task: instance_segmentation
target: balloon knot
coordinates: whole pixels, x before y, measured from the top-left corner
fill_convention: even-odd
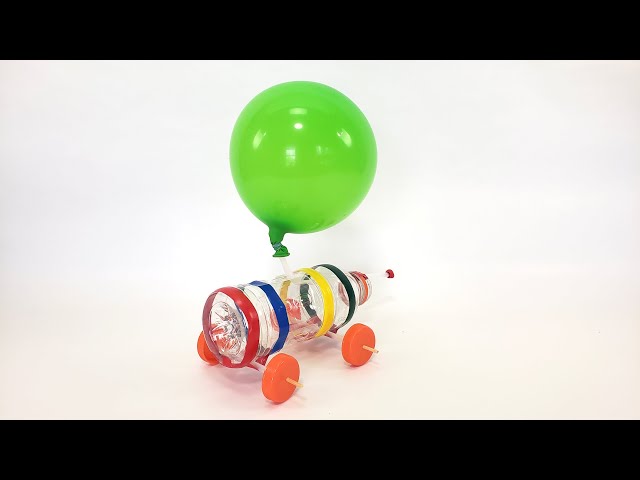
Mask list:
[[[276,242],[271,244],[274,249],[275,251],[273,257],[286,257],[290,255],[290,254],[286,246],[282,245],[282,243],[278,242]]]

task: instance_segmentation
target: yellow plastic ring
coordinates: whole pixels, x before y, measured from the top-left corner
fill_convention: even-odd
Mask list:
[[[317,271],[309,268],[302,268],[297,271],[303,272],[316,282],[320,289],[323,300],[323,321],[321,327],[315,336],[318,337],[326,334],[333,324],[334,316],[334,302],[332,290],[327,280]]]

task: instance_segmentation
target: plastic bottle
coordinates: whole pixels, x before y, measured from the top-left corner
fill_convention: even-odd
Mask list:
[[[278,352],[286,343],[306,341],[330,332],[334,333],[349,322],[355,313],[356,309],[370,298],[372,293],[371,279],[363,273],[354,271],[345,273],[331,265],[323,264],[310,269],[301,269],[294,272],[292,277],[281,275],[269,282],[254,282],[216,290],[207,300],[203,314],[203,333],[208,347],[219,362],[228,367],[235,368],[250,366],[254,362],[264,365],[268,356]]]
[[[287,274],[279,276],[268,283],[259,281],[217,289],[207,299],[203,312],[203,329],[198,339],[198,353],[201,359],[212,365],[220,364],[232,368],[250,367],[262,372],[262,393],[269,399],[277,403],[288,400],[296,389],[304,386],[298,382],[300,373],[298,362],[292,357],[283,353],[275,354],[287,343],[305,341],[324,335],[337,339],[336,331],[350,322],[357,308],[370,298],[373,290],[371,279],[363,273],[354,271],[344,273],[335,266],[325,264],[309,269],[305,268],[292,272],[285,267]],[[354,324],[342,339],[342,356],[350,365],[359,366],[367,362],[373,353],[377,353],[373,330],[362,324]],[[381,277],[393,279],[394,273],[388,269]]]

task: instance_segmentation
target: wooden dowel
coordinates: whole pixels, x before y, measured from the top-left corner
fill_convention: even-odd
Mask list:
[[[288,377],[287,376],[286,381],[289,383],[293,385],[298,388],[302,388],[303,386],[304,385],[300,383]]]

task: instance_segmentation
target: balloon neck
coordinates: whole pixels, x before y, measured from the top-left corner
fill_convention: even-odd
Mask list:
[[[281,243],[284,237],[284,233],[277,229],[271,228],[269,230],[269,238],[272,246],[275,251],[273,257],[286,257],[290,255],[288,249]]]
[[[275,242],[277,243],[272,243],[272,247],[274,248],[275,252],[273,256],[277,258],[282,257],[286,257],[290,255],[290,254],[286,246],[283,245],[279,242]]]

